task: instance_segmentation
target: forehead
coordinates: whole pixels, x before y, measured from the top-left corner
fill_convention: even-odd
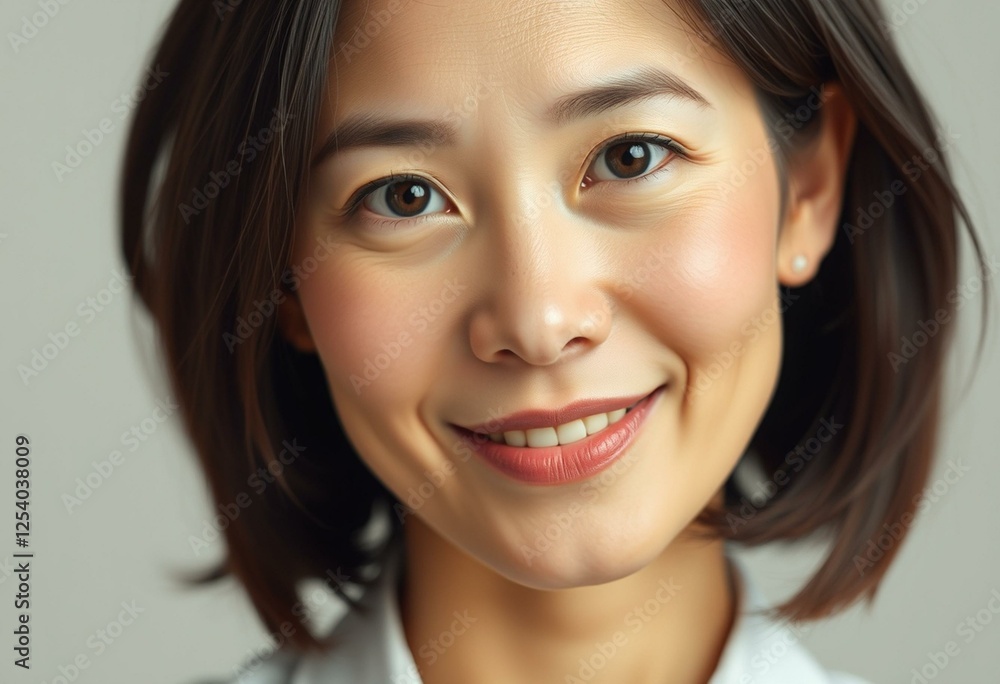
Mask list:
[[[457,94],[480,92],[484,84],[503,89],[505,106],[532,112],[540,112],[559,94],[645,65],[674,73],[690,85],[698,84],[700,92],[746,87],[742,77],[728,61],[697,38],[674,10],[673,0],[426,0],[347,0],[343,5],[336,32],[331,79],[341,109],[358,102],[371,105],[398,102],[440,104],[454,101]]]

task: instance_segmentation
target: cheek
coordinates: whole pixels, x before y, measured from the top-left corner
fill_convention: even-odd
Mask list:
[[[777,291],[776,258],[778,215],[778,197],[776,181],[770,173],[762,173],[755,179],[737,188],[730,184],[713,183],[685,198],[685,206],[671,220],[673,226],[659,232],[665,237],[655,244],[646,245],[644,251],[651,275],[637,288],[635,304],[657,336],[692,367],[732,348],[734,344],[748,346],[760,339],[762,330],[755,328],[753,322],[764,316],[773,323],[774,319],[766,314],[773,308]]]
[[[776,177],[765,173],[740,188],[711,183],[706,190],[690,193],[658,244],[646,244],[647,258],[661,257],[650,278],[634,292],[630,312],[642,322],[645,332],[674,357],[676,423],[670,430],[671,452],[679,455],[671,462],[670,480],[684,484],[673,495],[691,510],[700,508],[725,481],[755,431],[771,397],[779,371],[782,346],[776,261],[779,202]],[[722,187],[730,191],[721,196]]]
[[[377,422],[394,416],[411,417],[414,399],[441,370],[443,331],[462,293],[461,284],[433,275],[403,271],[395,278],[391,269],[377,263],[377,257],[350,252],[351,247],[344,247],[344,253],[326,263],[300,287],[300,296],[317,350],[326,372],[335,404],[343,411],[361,410]]]

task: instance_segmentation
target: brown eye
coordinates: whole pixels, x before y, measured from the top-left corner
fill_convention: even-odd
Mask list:
[[[441,211],[445,206],[444,198],[428,182],[415,178],[411,178],[392,182],[377,188],[369,193],[363,200],[364,205],[374,213],[390,218],[409,218],[431,211]]]
[[[627,139],[614,142],[603,149],[595,160],[591,171],[587,173],[588,178],[604,181],[625,180],[635,179],[659,168],[675,154],[665,138],[663,142],[638,139]]]
[[[614,145],[608,150],[607,165],[613,174],[622,178],[630,178],[638,176],[647,170],[649,166],[650,154],[646,144],[637,142],[627,142]]]
[[[430,198],[430,192],[425,184],[412,181],[405,181],[400,183],[395,183],[387,187],[387,204],[392,211],[402,216],[412,216],[419,213],[425,209]]]

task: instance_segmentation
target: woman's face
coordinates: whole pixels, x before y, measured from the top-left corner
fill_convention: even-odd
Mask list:
[[[739,70],[691,36],[661,0],[585,2],[347,2],[337,30],[326,109],[321,114],[316,150],[337,130],[340,146],[316,164],[295,241],[292,263],[300,268],[299,301],[304,324],[285,310],[281,325],[288,338],[320,355],[343,427],[366,464],[426,525],[497,572],[527,586],[553,588],[606,582],[635,572],[663,551],[716,495],[743,452],[772,396],[781,356],[778,173],[751,86]],[[527,447],[502,446],[461,429],[481,425],[484,432],[503,432],[505,416],[530,409],[555,410],[585,399],[612,399],[592,415],[628,406],[659,388],[640,416],[601,429],[602,416],[580,422],[593,433],[583,439],[572,418],[561,432],[547,429],[557,417],[541,417]],[[569,447],[539,447],[554,435]]]

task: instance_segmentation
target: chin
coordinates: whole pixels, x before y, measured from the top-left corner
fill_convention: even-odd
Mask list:
[[[633,537],[628,539],[584,534],[571,539],[558,539],[542,551],[535,550],[534,540],[509,548],[501,561],[488,564],[497,572],[512,581],[530,588],[544,590],[563,589],[604,584],[627,577],[645,568],[664,551],[670,540],[655,543],[648,538]],[[595,544],[594,539],[602,539],[601,543]]]

